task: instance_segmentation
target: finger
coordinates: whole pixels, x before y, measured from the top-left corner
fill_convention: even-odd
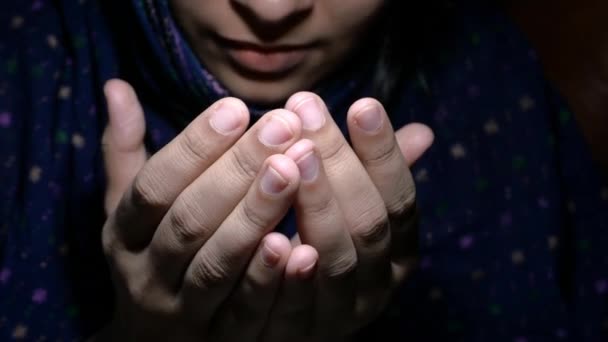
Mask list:
[[[137,250],[147,246],[163,216],[181,192],[233,145],[246,128],[249,118],[247,108],[241,101],[233,98],[226,98],[217,102],[192,121],[174,140],[150,158],[143,168],[137,175],[118,206],[113,218],[116,236],[127,248]]]
[[[356,251],[345,222],[342,211],[338,204],[323,168],[318,153],[314,148],[314,143],[310,140],[304,139],[293,145],[285,154],[296,162],[300,171],[301,181],[295,203],[298,230],[301,241],[315,248],[319,254],[319,261],[317,271],[317,285],[316,300],[318,304],[314,322],[317,327],[323,326],[332,329],[336,329],[338,323],[351,315],[353,309],[355,296],[355,273],[357,262]]]
[[[400,253],[415,253],[417,242],[415,231],[418,228],[407,219],[413,215],[416,196],[414,182],[406,161],[397,142],[389,119],[382,105],[376,100],[369,98],[365,98],[354,103],[349,110],[347,118],[349,131],[353,147],[357,155],[364,166],[375,187],[379,191],[390,220],[391,249]],[[374,280],[367,271],[380,269],[391,274],[391,269],[385,266],[390,265],[385,258],[373,258],[369,260],[369,270],[362,269],[360,276],[360,281],[363,287],[368,289],[367,293],[362,296],[359,309],[373,314],[374,310],[370,310],[374,303],[381,303],[378,297],[387,292],[385,288],[374,284]],[[404,131],[412,131],[412,127]]]
[[[391,282],[390,245],[391,241],[388,216],[383,199],[358,157],[352,150],[321,99],[314,94],[302,92],[292,96],[285,107],[294,111],[302,118],[304,130],[303,136],[314,141],[321,153],[327,176],[342,211],[357,252],[357,301],[347,328],[358,326],[367,319],[366,314],[378,310],[373,306],[383,296]]]
[[[285,107],[298,115],[302,121],[303,127],[302,136],[313,141],[320,154],[327,178],[344,216],[357,250],[358,255],[368,253],[376,254],[378,251],[382,251],[389,242],[389,232],[386,223],[386,211],[383,204],[383,200],[356,154],[352,150],[341,131],[332,118],[321,98],[312,93],[301,92],[293,95],[288,101]]]
[[[399,146],[403,156],[404,156],[407,163],[410,168],[430,147],[434,140],[434,133],[428,126],[418,123],[411,123],[399,129],[395,134]]]
[[[354,149],[369,175],[382,197],[388,212],[391,224],[393,255],[409,255],[416,250],[417,241],[415,213],[415,201],[416,195],[414,181],[407,165],[416,161],[430,146],[433,140],[433,133],[428,127],[421,124],[412,124],[405,126],[393,136],[393,130],[388,117],[383,107],[377,100],[367,98],[359,100],[352,105],[348,114],[348,121],[349,131]]]
[[[317,95],[305,92],[294,94],[288,101],[286,107],[299,115],[303,123],[303,136],[313,141],[321,153],[322,161],[330,185],[342,211],[357,252],[358,269],[356,273],[361,273],[364,283],[357,283],[357,287],[373,286],[377,289],[388,286],[390,271],[388,256],[390,244],[390,232],[388,225],[388,218],[384,202],[381,196],[358,157],[352,150],[321,99]]]
[[[355,102],[349,110],[347,119],[352,145],[366,171],[381,195],[390,216],[398,216],[408,211],[413,207],[415,200],[415,188],[413,179],[404,157],[401,152],[388,117],[382,105],[374,99],[367,98]]]
[[[306,245],[301,245],[294,248],[287,263],[284,280],[267,323],[261,340],[269,342],[296,341],[304,340],[311,334],[315,298],[314,278],[319,257],[318,253],[313,247]]]
[[[270,233],[263,240],[247,269],[246,273],[229,299],[223,304],[219,314],[214,319],[215,323],[212,328],[212,336],[221,341],[246,341],[259,336],[267,320],[281,283],[286,265],[291,252],[291,246],[289,241],[284,235],[277,233]]]
[[[106,82],[104,88],[107,104],[109,121],[104,131],[102,146],[107,182],[107,186],[105,198],[105,205],[106,215],[114,211],[120,199],[137,173],[144,166],[146,159],[146,153],[144,144],[145,122],[143,110],[132,87],[122,80],[114,79]]]
[[[185,271],[194,256],[241,201],[251,187],[265,160],[271,155],[284,152],[298,138],[300,131],[300,122],[296,115],[285,110],[276,110],[267,114],[249,130],[242,137],[237,143],[193,182],[178,196],[160,224],[150,244],[150,258],[162,273],[158,275],[170,286],[177,290],[181,285]]]
[[[296,165],[292,160],[282,155],[273,155],[267,159],[254,183],[245,196],[198,252],[186,270],[181,293],[186,303],[198,303],[187,308],[191,311],[191,317],[196,317],[204,323],[224,300],[232,290],[236,282],[242,274],[255,249],[266,234],[275,228],[290,207],[294,196],[299,184],[299,173]],[[198,305],[205,302],[204,306]]]

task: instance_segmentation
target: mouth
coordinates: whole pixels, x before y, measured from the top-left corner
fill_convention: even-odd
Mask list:
[[[303,44],[259,44],[251,42],[237,40],[216,36],[216,40],[218,44],[226,53],[231,64],[243,75],[260,79],[274,79],[283,77],[303,63],[315,47],[315,43]]]

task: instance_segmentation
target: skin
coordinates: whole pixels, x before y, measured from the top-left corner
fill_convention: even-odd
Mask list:
[[[245,104],[236,98],[224,98],[204,111],[170,143],[148,159],[143,140],[145,125],[143,111],[133,89],[125,81],[111,80],[105,86],[110,122],[104,134],[103,148],[108,182],[106,197],[107,221],[103,230],[103,242],[117,292],[117,307],[114,321],[94,338],[98,340],[261,341],[320,341],[345,339],[379,315],[395,288],[405,280],[416,261],[415,187],[408,167],[432,144],[433,133],[423,125],[411,124],[394,131],[382,104],[371,98],[360,99],[350,106],[347,121],[353,147],[347,142],[321,99],[316,94],[300,91],[324,76],[322,71],[315,75],[310,71],[274,81],[249,79],[236,73],[227,62],[218,60],[216,75],[233,75],[234,92],[256,85],[248,98],[285,102],[282,108],[269,112],[247,131],[249,116]],[[286,33],[307,32],[308,27],[328,28],[327,36],[341,37],[350,34],[352,42],[360,31],[350,17],[346,26],[322,26],[332,9],[345,8],[363,24],[369,19],[369,13],[382,1],[358,0],[341,7],[338,1],[289,0],[277,1],[217,1],[217,18],[239,18],[236,8],[248,7],[250,15],[258,10],[264,23],[291,18],[288,14],[308,9],[312,23],[306,26],[306,19]],[[291,240],[272,231],[291,205],[296,209],[298,235]],[[332,64],[355,46],[350,45],[309,55]],[[244,23],[227,21],[225,27],[249,34]],[[200,1],[200,11],[191,10],[193,18],[203,14],[208,2]],[[187,1],[175,0],[173,6],[187,12]],[[191,25],[215,25],[214,17]]]
[[[279,1],[259,0],[217,0],[209,1],[173,0],[171,4],[176,16],[193,48],[205,65],[236,97],[256,103],[280,103],[299,90],[310,89],[319,81],[340,65],[361,40],[362,33],[366,31],[382,7],[384,0],[349,0],[347,5],[341,0],[283,0]],[[261,80],[259,75],[245,75],[229,61],[226,50],[215,39],[216,35],[265,47],[292,45],[313,44],[302,63],[286,74]]]

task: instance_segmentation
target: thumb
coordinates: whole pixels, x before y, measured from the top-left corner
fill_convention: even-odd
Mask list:
[[[106,215],[114,211],[124,193],[128,188],[136,175],[146,162],[147,156],[144,144],[145,122],[143,110],[132,87],[126,82],[116,79],[107,81],[104,88],[108,111],[109,122],[104,131],[102,145],[107,183],[105,198]]]
[[[399,129],[395,134],[397,142],[405,159],[410,167],[417,161],[432,144],[434,140],[434,133],[428,126],[418,123],[411,123]]]

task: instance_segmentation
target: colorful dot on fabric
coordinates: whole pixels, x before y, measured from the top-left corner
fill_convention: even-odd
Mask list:
[[[2,112],[4,113],[0,113],[0,127],[4,128],[8,128],[11,126],[12,122],[12,114],[7,112]]]
[[[577,209],[576,203],[575,203],[572,201],[568,201],[566,207],[568,212],[572,214],[576,213]]]
[[[49,47],[53,49],[57,48],[58,44],[59,44],[58,40],[56,36],[51,34],[47,36],[47,43]]]
[[[451,146],[450,151],[452,158],[456,160],[465,158],[467,154],[465,147],[462,144],[458,143]]]
[[[429,256],[422,258],[422,260],[420,262],[420,268],[423,269],[429,269],[432,265],[432,260]]]
[[[85,141],[84,137],[80,134],[78,133],[74,133],[72,137],[72,145],[77,149],[82,149],[85,145]]]
[[[519,36],[518,30],[496,13],[482,9],[488,1],[460,18],[454,36],[429,56],[415,60],[390,113],[395,129],[413,121],[427,124],[436,134],[432,148],[412,167],[420,210],[420,265],[390,305],[388,325],[375,331],[402,332],[414,341],[537,341],[527,334],[538,333],[545,337],[564,336],[573,341],[588,340],[573,336],[593,325],[596,337],[606,313],[597,297],[608,294],[604,233],[596,226],[604,227],[607,209],[608,189],[589,176],[593,170],[575,132],[576,120],[544,78],[535,52]],[[5,1],[0,6],[7,38],[0,45],[0,108],[0,170],[12,180],[2,189],[0,238],[8,238],[0,269],[0,307],[17,308],[0,316],[0,339],[83,341],[82,332],[103,323],[99,319],[110,318],[113,293],[99,243],[99,233],[103,225],[103,187],[105,183],[99,141],[107,113],[102,93],[103,81],[116,77],[137,77],[140,68],[123,75],[121,65],[159,65],[136,84],[144,102],[167,89],[180,91],[176,98],[168,97],[166,106],[189,112],[189,100],[199,95],[227,95],[221,85],[184,46],[172,46],[181,38],[165,24],[172,22],[169,10],[153,18],[148,11],[170,1],[135,0],[129,10],[147,11],[126,19],[145,30],[124,31],[135,39],[125,39],[133,56],[142,56],[140,48],[161,53],[168,51],[166,62],[148,54],[143,62],[117,50],[111,34],[122,28],[116,16],[94,15],[96,5],[125,6],[119,1],[61,0],[57,6],[49,0]],[[159,110],[153,102],[144,103],[147,128],[146,147],[152,153],[163,147],[194,118],[188,113]],[[339,91],[350,92],[342,104],[330,102],[337,125],[346,128],[346,113],[351,102],[370,93],[368,74],[337,81]],[[276,228],[281,232],[296,231],[298,221],[289,216]],[[560,296],[560,281],[576,284],[570,296]],[[573,268],[561,268],[564,254],[572,252]],[[574,316],[564,304],[567,299],[578,309]],[[573,241],[557,239],[572,231]],[[145,26],[148,19],[157,19],[158,26]],[[177,66],[185,57],[196,63]],[[205,92],[197,88],[202,73]],[[171,41],[162,33],[174,32]],[[211,98],[201,96],[202,106]],[[451,5],[460,12],[460,3]]]
[[[42,175],[42,170],[41,168],[37,166],[33,166],[30,170],[29,174],[29,178],[32,183],[37,183],[40,179]]]
[[[59,246],[59,250],[58,251],[61,256],[66,256],[68,254],[69,250],[69,248],[67,244],[61,244],[63,245]]]
[[[502,214],[501,215],[499,221],[500,225],[503,227],[511,226],[513,221],[512,214],[511,212],[506,212]]]
[[[500,305],[496,304],[491,304],[488,309],[491,315],[492,315],[496,316],[501,314],[502,312],[502,308]]]
[[[482,279],[485,276],[485,272],[482,270],[474,270],[471,275],[471,279],[474,281],[478,281]]]
[[[557,329],[555,333],[556,338],[562,340],[568,337],[568,332],[563,329],[559,328],[561,329]]]
[[[519,171],[525,168],[527,164],[527,162],[525,158],[521,156],[514,156],[512,160],[512,166],[514,170]]]
[[[80,49],[84,48],[86,44],[87,40],[83,36],[79,35],[75,37],[74,38],[73,43],[75,48]]]
[[[25,325],[19,324],[14,329],[12,335],[13,339],[19,340],[24,339],[26,338],[27,334],[27,328]]]
[[[427,169],[421,169],[417,171],[415,175],[415,180],[419,183],[428,182],[429,180],[429,174]]]
[[[6,268],[3,268],[0,272],[0,283],[5,284],[8,282],[11,277],[12,273],[10,269]]]
[[[55,137],[56,142],[60,144],[64,144],[68,142],[68,136],[66,132],[61,130],[60,130],[56,132]]]
[[[540,196],[537,200],[538,207],[542,209],[548,209],[550,206],[549,202],[547,198]]]
[[[45,302],[47,298],[47,290],[42,288],[37,288],[39,289],[35,289],[32,295],[32,302],[36,303],[37,304],[41,304]]]
[[[567,124],[572,116],[572,115],[569,110],[562,109],[559,113],[559,120],[562,125],[563,125]]]
[[[72,91],[71,87],[67,86],[61,86],[58,92],[58,98],[64,100],[70,99]]]
[[[497,134],[500,130],[498,123],[495,119],[491,119],[485,123],[484,126],[484,132],[488,135],[493,135]]]
[[[444,216],[448,208],[448,204],[446,203],[441,202],[436,206],[435,211],[435,212],[437,216]]]
[[[461,238],[459,242],[460,248],[464,250],[468,249],[473,245],[474,241],[474,237],[471,235],[466,235],[462,237]]]
[[[478,85],[470,85],[467,91],[468,95],[471,99],[475,99],[479,97],[481,95],[481,91]]]
[[[68,308],[67,313],[70,317],[74,317],[78,316],[79,312],[78,308],[74,306],[72,306]]]
[[[429,299],[432,301],[436,301],[440,300],[443,296],[441,289],[437,288],[432,288],[429,294]]]
[[[520,108],[522,112],[527,112],[534,108],[535,106],[535,100],[529,96],[523,96],[520,100],[519,105],[520,103]]]
[[[549,250],[556,250],[559,244],[559,240],[557,236],[551,235],[553,236],[549,236],[547,240]]]
[[[598,295],[603,295],[607,293],[608,291],[608,281],[604,279],[600,280],[597,280],[595,283],[595,290]]]
[[[32,77],[35,78],[39,78],[43,76],[44,72],[43,66],[39,65],[37,65],[32,68],[30,72]]]
[[[488,180],[484,178],[480,178],[475,181],[475,188],[477,192],[482,192],[488,189],[489,183],[489,181]]]
[[[579,250],[584,252],[589,250],[591,247],[590,241],[588,240],[579,240],[577,246]]]
[[[457,321],[450,321],[447,326],[447,330],[452,333],[456,333],[460,332],[464,330],[464,326],[461,322]]]
[[[519,250],[517,250],[512,252],[511,257],[512,263],[516,265],[522,264],[525,260],[525,256],[523,252]]]
[[[480,34],[476,32],[471,35],[471,42],[474,46],[478,46],[480,44],[481,40]]]
[[[17,69],[18,63],[16,59],[9,59],[6,63],[5,65],[6,71],[9,74],[15,74]]]
[[[11,20],[10,27],[13,29],[18,29],[22,27],[24,23],[24,18],[21,16],[14,16]]]

